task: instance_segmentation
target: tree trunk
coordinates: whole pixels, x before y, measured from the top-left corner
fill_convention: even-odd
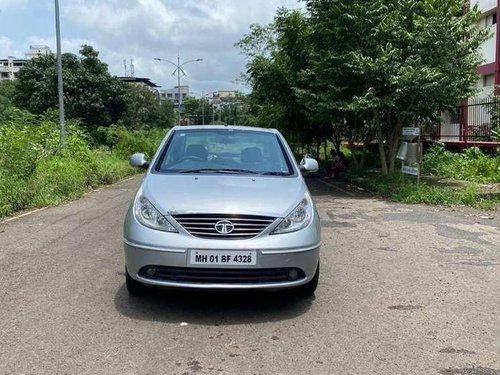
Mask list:
[[[353,143],[350,143],[349,146],[349,148],[351,152],[351,157],[352,163],[355,169],[362,168],[362,167],[358,161],[358,160],[355,153],[355,148]]]
[[[395,165],[395,161],[398,149],[400,136],[402,128],[402,119],[399,113],[397,117],[396,125],[393,129],[393,133],[388,146],[389,156],[389,173],[394,173]]]
[[[375,125],[377,129],[377,135],[379,154],[381,165],[383,175],[388,175],[388,171],[387,160],[384,147],[384,139],[382,130],[382,126],[380,120],[378,110],[374,110],[374,119]]]
[[[340,122],[338,123],[333,123],[331,124],[332,128],[332,134],[333,148],[334,146],[335,151],[339,152],[340,150],[342,139],[343,130],[342,123]]]
[[[367,150],[367,146],[368,145],[364,144],[362,150],[361,160],[360,160],[359,164],[359,168],[362,169],[364,168],[365,161],[366,159]]]
[[[366,125],[368,126],[363,142],[362,153],[360,163],[360,168],[363,169],[365,164],[367,154],[369,150],[369,147],[374,137],[373,130],[373,124],[369,121]],[[359,119],[358,119],[357,121],[364,121]]]

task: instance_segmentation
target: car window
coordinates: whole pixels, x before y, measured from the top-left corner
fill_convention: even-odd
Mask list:
[[[229,173],[248,173],[274,175],[292,175],[294,172],[289,159],[278,136],[274,133],[249,130],[221,129],[181,129],[174,132],[167,143],[155,167],[156,172],[169,173],[200,173],[204,172]]]

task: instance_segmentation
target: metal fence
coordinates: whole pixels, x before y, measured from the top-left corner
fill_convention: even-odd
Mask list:
[[[455,111],[447,114],[443,120],[439,130],[439,139],[444,142],[486,142],[499,141],[497,133],[500,129],[500,97],[488,97],[486,98],[472,98],[465,101],[458,106]]]

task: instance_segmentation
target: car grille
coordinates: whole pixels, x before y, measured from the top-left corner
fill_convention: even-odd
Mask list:
[[[181,214],[177,215],[172,215],[174,219],[191,234],[196,237],[216,239],[245,239],[255,237],[267,228],[270,224],[274,222],[275,218],[266,216],[248,215],[235,215],[213,214]],[[216,223],[222,221],[229,221],[235,226],[231,233],[224,234],[220,233],[215,229]]]
[[[258,269],[222,269],[200,268],[188,268],[160,266],[146,266],[140,269],[139,274],[142,277],[153,280],[163,281],[193,283],[216,283],[239,284],[253,284],[274,283],[294,281],[306,278],[304,272],[298,268],[280,268]],[[148,271],[151,267],[155,271],[153,275],[148,275]]]

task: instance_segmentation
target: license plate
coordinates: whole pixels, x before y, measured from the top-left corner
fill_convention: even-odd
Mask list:
[[[257,261],[257,255],[256,251],[235,251],[213,250],[191,250],[189,260],[190,265],[200,265],[223,266],[249,266],[256,265]]]

